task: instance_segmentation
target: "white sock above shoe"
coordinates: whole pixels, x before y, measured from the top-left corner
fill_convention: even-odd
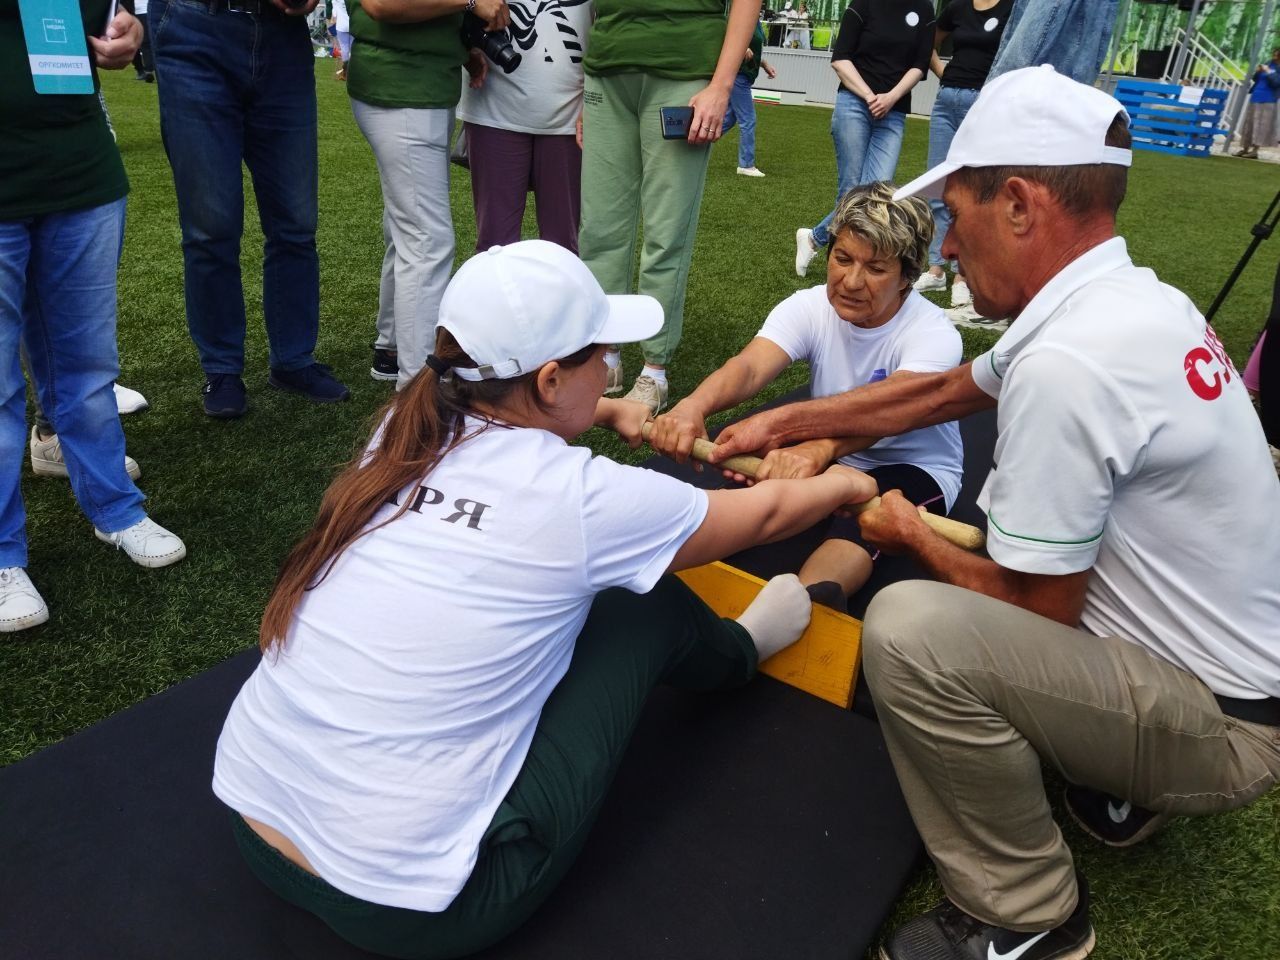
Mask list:
[[[667,386],[668,382],[666,369],[652,366],[646,363],[643,367],[640,376],[649,376],[661,386]]]
[[[783,574],[768,581],[757,596],[737,620],[750,634],[758,652],[758,660],[762,663],[797,640],[808,626],[812,613],[811,599],[807,591],[795,574]]]

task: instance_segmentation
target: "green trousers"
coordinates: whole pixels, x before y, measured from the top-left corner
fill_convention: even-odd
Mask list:
[[[579,253],[607,294],[632,293],[638,227],[644,227],[636,292],[653,296],[663,306],[665,321],[661,332],[641,345],[646,361],[666,366],[681,338],[686,288],[710,151],[709,145],[693,146],[683,140],[662,140],[659,118],[660,107],[686,106],[692,96],[706,86],[706,80],[670,80],[640,72],[605,76],[585,76]]]
[[[579,852],[595,820],[648,695],[659,682],[697,691],[739,686],[755,674],[757,655],[749,634],[735,621],[721,619],[678,579],[668,575],[646,596],[615,588],[598,595],[576,644],[569,670],[544,705],[524,766],[482,839],[477,864],[463,889],[446,911],[431,913],[384,906],[351,897],[288,861],[254,833],[237,814],[233,818],[235,837],[252,871],[281,898],[318,916],[346,940],[366,950],[394,957],[441,960],[469,955],[498,941],[520,926],[551,893]]]

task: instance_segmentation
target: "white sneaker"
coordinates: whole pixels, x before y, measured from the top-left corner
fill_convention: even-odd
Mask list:
[[[974,308],[971,303],[964,306],[952,308],[945,311],[952,324],[973,328],[1003,330],[1009,326],[1009,321],[1005,319],[998,319],[985,317]]]
[[[667,383],[658,381],[651,376],[641,375],[637,379],[630,390],[623,399],[630,401],[645,403],[654,415],[664,408],[667,402],[669,387]]]
[[[121,416],[147,410],[150,404],[141,393],[116,383],[113,387],[118,412]]]
[[[748,167],[743,167],[739,166],[736,171],[738,175],[760,178],[765,177],[765,173],[754,166]]]
[[[609,396],[618,394],[622,392],[624,387],[623,380],[623,369],[620,361],[617,366],[608,367],[604,395]]]
[[[98,539],[112,544],[123,551],[136,563],[144,567],[153,568],[163,567],[177,562],[186,556],[186,549],[181,539],[149,518],[145,518],[129,527],[114,533],[105,533],[95,527],[95,534]]]
[[[0,569],[0,632],[15,632],[44,623],[50,618],[47,606],[21,566]]]
[[[37,429],[33,426],[29,445],[31,466],[34,474],[38,476],[67,478],[69,474],[60,446],[60,440],[56,434],[44,441],[39,438]],[[131,457],[126,454],[124,461],[126,471],[133,481],[139,480],[141,473],[139,464]]]
[[[913,289],[920,292],[945,289],[947,285],[945,274],[939,275],[934,274],[930,271],[926,271],[917,279],[913,285]]]
[[[797,276],[802,277],[806,275],[809,264],[819,251],[813,237],[813,231],[808,228],[801,228],[796,231],[796,243],[795,268]]]
[[[960,278],[955,278],[952,284],[950,301],[952,307],[961,307],[971,304],[972,300],[971,292],[966,282]]]

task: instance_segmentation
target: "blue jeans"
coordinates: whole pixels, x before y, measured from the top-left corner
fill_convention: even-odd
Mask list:
[[[245,309],[239,259],[244,210],[241,163],[250,171],[264,237],[263,306],[272,369],[293,370],[312,364],[319,324],[319,266],[315,238],[318,215],[316,102],[312,50],[305,18],[287,18],[272,8],[260,15],[235,12],[191,0],[157,0],[148,10],[157,75],[162,138],[173,172],[182,235],[187,323],[206,374],[241,373],[244,367]]]
[[[842,87],[837,94],[831,127],[834,142],[838,172],[838,188],[836,202],[853,187],[880,180],[893,180],[896,169],[905,127],[905,113],[892,110],[881,119],[876,120],[863,100]],[[813,239],[821,247],[829,242],[828,227],[834,215],[834,208],[813,230]]]
[[[1007,24],[987,82],[1013,69],[1051,63],[1057,72],[1090,86],[1096,79],[1107,51],[1118,12],[1119,0],[1018,0]]]
[[[755,139],[756,115],[752,94],[752,83],[745,75],[738,73],[735,78],[730,94],[729,104],[722,127],[725,134],[736,124],[739,128],[738,167],[749,168],[755,166]]]
[[[25,511],[20,491],[20,476],[26,453],[26,384],[19,358],[20,340],[25,342],[40,403],[59,436],[73,491],[85,515],[102,532],[118,532],[145,518],[142,494],[124,471],[125,443],[112,389],[118,370],[116,335],[116,275],[123,234],[126,201],[122,199],[97,207],[0,223],[0,567],[27,566]]]
[[[944,160],[956,131],[978,96],[979,90],[943,86],[939,89],[930,117],[927,169],[932,169]],[[935,227],[934,236],[929,249],[929,266],[941,266],[944,262],[941,253],[941,248],[951,222],[950,216],[944,203],[939,200],[929,200]]]

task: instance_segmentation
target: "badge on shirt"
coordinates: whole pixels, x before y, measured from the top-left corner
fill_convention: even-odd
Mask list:
[[[93,94],[94,88],[83,22],[77,0],[18,0],[34,88],[38,94]]]

